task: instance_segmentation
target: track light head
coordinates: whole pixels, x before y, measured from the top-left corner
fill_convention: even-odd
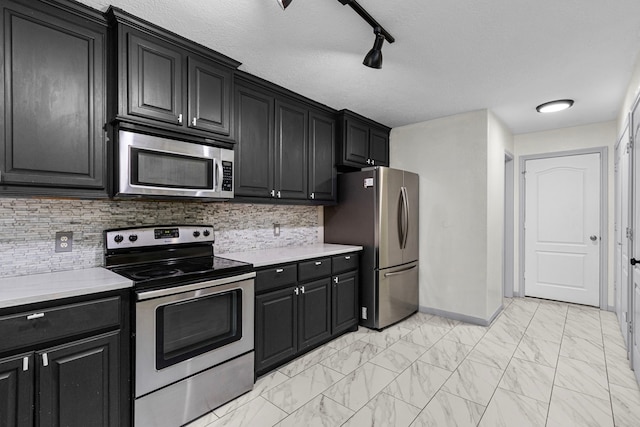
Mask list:
[[[292,0],[277,0],[278,4],[282,7],[283,11],[285,9],[291,4]]]
[[[368,67],[376,69],[381,69],[383,60],[381,49],[384,41],[385,37],[382,33],[380,27],[376,27],[374,30],[376,37],[373,48],[368,52],[364,59],[363,64]]]

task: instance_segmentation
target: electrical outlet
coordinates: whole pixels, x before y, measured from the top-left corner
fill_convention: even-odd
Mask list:
[[[73,232],[56,232],[55,239],[55,252],[72,252],[73,236]]]
[[[274,230],[274,236],[276,237],[280,236],[280,225],[279,223],[275,223],[273,224]]]

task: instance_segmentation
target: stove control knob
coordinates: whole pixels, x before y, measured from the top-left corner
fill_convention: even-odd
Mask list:
[[[198,237],[200,236],[200,232],[198,231],[194,231],[193,234],[193,236],[197,238]]]
[[[129,236],[129,241],[133,242],[137,241],[138,237],[138,236],[134,234]]]
[[[122,235],[117,235],[114,237],[114,241],[117,243],[121,243],[124,239]]]
[[[207,237],[210,235],[210,231],[208,230],[204,230],[203,233],[204,236]]]

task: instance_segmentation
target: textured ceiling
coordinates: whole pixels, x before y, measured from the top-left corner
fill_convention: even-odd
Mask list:
[[[384,65],[380,71],[363,67],[362,60],[375,41],[372,29],[351,8],[333,0],[294,0],[284,12],[274,0],[79,0],[104,12],[111,4],[242,62],[241,69],[337,109],[347,108],[392,127],[414,123],[477,109],[491,109],[516,134],[578,125],[616,119],[640,46],[640,0],[451,0],[358,0],[395,38],[397,42],[383,46]],[[551,116],[535,113],[535,105],[558,98],[572,98],[577,101],[572,109]]]

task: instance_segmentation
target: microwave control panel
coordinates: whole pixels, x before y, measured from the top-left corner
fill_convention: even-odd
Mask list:
[[[230,161],[222,161],[223,176],[222,185],[222,191],[233,191],[233,163]]]

